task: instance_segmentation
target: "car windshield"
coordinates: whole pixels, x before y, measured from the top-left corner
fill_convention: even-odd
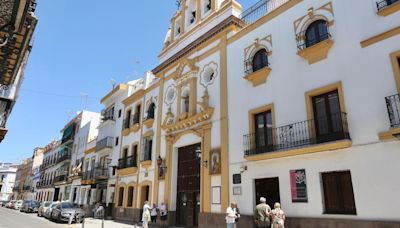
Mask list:
[[[39,206],[39,202],[37,201],[32,201],[32,206],[36,206],[35,207]]]
[[[51,203],[52,202],[46,202],[45,204],[44,202],[44,207],[49,207]]]
[[[68,202],[63,202],[65,203],[62,203],[61,207],[64,209],[65,208],[73,208],[73,204],[72,204]]]
[[[50,207],[53,208],[57,206],[58,204],[59,203],[54,203],[53,205],[52,203]]]

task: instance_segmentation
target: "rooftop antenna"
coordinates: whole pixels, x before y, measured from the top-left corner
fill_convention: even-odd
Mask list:
[[[181,2],[182,4],[181,0],[176,0],[176,3],[175,3],[177,7],[178,10],[182,9],[181,8]]]
[[[110,82],[111,85],[112,83],[112,88],[114,89],[116,85],[116,80],[113,78],[111,78],[109,82]]]
[[[70,120],[71,116],[71,110],[66,110],[67,122]]]
[[[87,93],[82,92],[80,93],[81,99],[81,110],[86,110],[87,101],[88,95]],[[83,108],[82,106],[83,104]]]

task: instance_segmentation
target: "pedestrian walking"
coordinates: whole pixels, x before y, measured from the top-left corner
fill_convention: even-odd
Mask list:
[[[271,228],[284,228],[285,214],[281,207],[280,202],[279,204],[278,202],[274,204],[274,208],[271,212],[272,224]]]
[[[151,221],[152,223],[156,224],[156,222],[158,214],[159,209],[157,207],[155,203],[153,203],[153,207],[151,209],[151,214],[150,212],[151,217]]]
[[[102,219],[104,216],[104,207],[102,203],[99,203],[99,205],[97,209],[96,210],[96,218],[98,218]]]
[[[149,227],[148,224],[150,220],[151,222],[151,217],[150,212],[151,208],[148,204],[148,201],[145,201],[144,203],[142,217],[142,226],[143,228],[147,228]]]
[[[266,203],[266,198],[262,197],[260,199],[260,203],[255,207],[254,214],[254,221],[258,228],[266,227],[270,227],[271,226],[270,217],[271,209],[269,205],[267,204]]]
[[[237,220],[236,207],[237,206],[236,202],[231,202],[230,206],[226,209],[226,218],[227,228],[234,228],[235,226],[236,218]]]
[[[162,227],[167,226],[167,207],[165,203],[161,203],[160,210],[160,215],[161,225]]]

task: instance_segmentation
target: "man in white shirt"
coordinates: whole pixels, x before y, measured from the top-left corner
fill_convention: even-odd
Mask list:
[[[234,228],[235,224],[235,219],[237,218],[236,213],[236,202],[231,202],[231,205],[227,208],[226,213],[226,218],[227,228]]]

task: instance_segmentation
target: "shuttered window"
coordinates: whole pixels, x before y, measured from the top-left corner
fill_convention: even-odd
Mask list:
[[[356,214],[356,210],[353,190],[350,171],[342,171],[340,172],[336,172],[322,173],[322,178],[324,195],[325,213],[330,214]]]
[[[141,161],[148,161],[153,159],[151,159],[152,151],[152,142],[153,142],[151,138],[146,138],[145,140],[144,138],[143,145],[142,157]]]

